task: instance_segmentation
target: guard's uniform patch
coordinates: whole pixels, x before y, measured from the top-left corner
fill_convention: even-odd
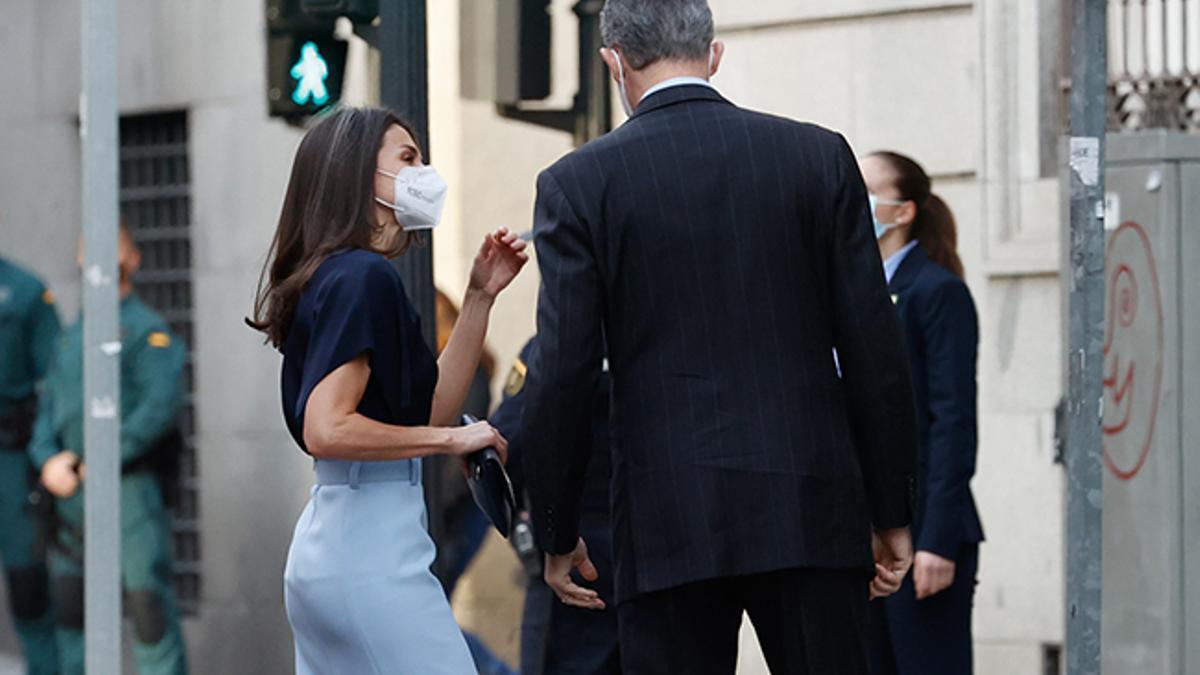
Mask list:
[[[52,305],[55,303],[56,299],[54,294],[51,290],[47,289],[42,294],[41,298],[44,303],[48,305]]]
[[[506,396],[514,396],[522,390],[525,382],[527,371],[527,365],[519,358],[517,358],[507,377],[504,392]]]
[[[166,332],[156,331],[149,334],[147,341],[150,346],[157,348],[166,348],[170,346],[171,342],[170,337]]]

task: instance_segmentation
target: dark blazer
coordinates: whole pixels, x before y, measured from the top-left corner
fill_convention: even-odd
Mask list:
[[[914,528],[914,547],[955,561],[962,544],[973,544],[983,541],[983,532],[969,484],[975,470],[977,447],[976,404],[977,398],[976,375],[979,319],[967,285],[948,270],[930,260],[920,245],[909,251],[890,283],[905,335],[916,394],[920,439],[918,480],[918,506]]]
[[[895,310],[886,290],[861,176],[853,153],[842,136],[821,128],[740,109],[706,86],[665,88],[642,101],[632,120],[561,159],[538,176],[534,234],[542,280],[537,311],[538,344],[527,385],[525,468],[536,533],[543,548],[554,553],[570,552],[577,542],[580,492],[591,452],[589,405],[606,337],[611,378],[612,505],[618,600],[695,581],[806,566],[871,570],[870,528],[908,525],[917,436],[912,387]],[[830,352],[838,348],[844,377],[839,378]]]

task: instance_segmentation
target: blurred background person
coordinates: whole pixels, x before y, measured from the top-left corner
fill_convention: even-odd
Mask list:
[[[873,670],[875,675],[964,674],[972,672],[971,618],[980,545],[984,536],[970,486],[977,460],[976,385],[978,318],[957,251],[955,218],[943,200],[931,192],[931,180],[921,166],[907,156],[885,151],[869,155],[860,162],[871,201],[875,231],[890,290],[900,317],[916,394],[920,440],[917,495],[918,505],[913,526],[915,555],[913,567],[898,593],[873,602]]]
[[[182,675],[188,670],[173,582],[170,525],[159,476],[152,468],[163,461],[160,453],[177,452],[178,417],[183,398],[181,376],[187,351],[162,318],[133,293],[132,278],[140,264],[140,253],[125,225],[121,225],[118,241],[120,346],[121,567],[124,607],[133,624],[132,644],[138,672],[144,675]],[[67,329],[56,349],[41,397],[29,455],[40,471],[43,485],[55,499],[53,538],[49,557],[61,669],[65,675],[84,672],[83,600],[84,508],[83,491],[87,449],[83,446],[85,405],[83,398],[83,328],[81,319]],[[83,268],[82,243],[77,258]]]
[[[521,675],[586,675],[615,674],[621,672],[613,581],[612,532],[610,521],[609,491],[612,469],[609,447],[609,378],[605,362],[596,381],[596,389],[590,407],[590,425],[593,451],[582,486],[580,532],[588,543],[590,557],[598,573],[594,587],[607,608],[600,610],[585,609],[560,603],[542,577],[542,551],[522,549],[520,538],[513,536],[529,576],[521,627]],[[522,461],[523,439],[522,420],[525,403],[525,383],[532,352],[536,347],[536,336],[526,343],[507,377],[503,400],[489,420],[509,442],[509,471],[519,501],[526,501]]]
[[[284,577],[286,612],[294,633],[296,673],[473,673],[473,662],[440,583],[429,569],[437,550],[427,531],[421,458],[437,454],[461,457],[489,446],[505,453],[506,441],[486,422],[455,428],[478,367],[494,300],[526,263],[525,243],[503,228],[485,236],[472,266],[459,319],[439,359],[421,337],[420,318],[409,302],[399,274],[387,260],[403,254],[419,231],[438,225],[447,184],[424,162],[413,131],[389,110],[342,108],[324,117],[300,142],[250,323],[283,353],[282,394],[285,421],[297,445],[315,458],[316,484],[295,528]]]
[[[59,670],[48,584],[44,542],[37,541],[35,520],[27,501],[36,481],[34,467],[26,452],[37,409],[37,388],[53,356],[60,330],[53,294],[33,274],[0,257],[0,559],[3,563],[8,589],[10,610],[30,675],[51,675]]]
[[[460,463],[437,457],[428,462],[441,473],[438,497],[440,499],[445,531],[437,552],[442,564],[440,577],[447,597],[452,599],[455,588],[480,549],[491,526],[486,516],[475,504],[464,480]],[[463,412],[481,420],[486,419],[491,408],[491,378],[495,368],[495,356],[484,345],[479,362],[463,405]],[[441,355],[447,346],[460,313],[457,305],[442,289],[436,289],[435,297],[437,356]],[[511,671],[478,636],[464,629],[463,633],[477,668],[482,675],[504,675]]]
[[[481,353],[479,365],[471,382],[463,407],[463,412],[480,419],[486,418],[491,409],[492,398],[490,384],[496,368],[495,357],[485,345]],[[437,351],[439,355],[445,350],[460,314],[459,306],[441,289],[436,290]]]
[[[462,477],[461,466],[456,462],[442,461],[438,463],[442,474],[441,497],[447,535],[438,553],[444,562],[442,580],[447,596],[452,595],[457,582],[477,553],[490,526],[486,516],[476,507]],[[463,404],[463,412],[481,420],[486,419],[491,409],[491,380],[495,367],[495,358],[485,345]],[[437,354],[441,355],[446,347],[459,316],[459,307],[439,288],[436,292]]]

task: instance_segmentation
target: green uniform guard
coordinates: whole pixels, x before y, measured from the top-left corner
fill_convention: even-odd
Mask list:
[[[30,675],[50,675],[59,671],[43,547],[37,545],[33,515],[27,505],[36,474],[25,452],[36,410],[36,384],[44,376],[59,334],[59,323],[52,294],[31,274],[0,257],[0,555],[6,574],[11,613],[21,641]]]
[[[182,377],[186,351],[178,338],[171,334],[164,319],[134,295],[129,280],[139,259],[127,232],[122,231],[121,244],[120,365],[121,461],[121,561],[124,607],[134,626],[133,651],[140,675],[180,675],[187,672],[185,648],[173,586],[169,518],[158,477],[146,467],[147,459],[176,428],[183,398]],[[57,498],[57,540],[49,555],[60,661],[64,675],[83,673],[83,526],[84,504],[80,475],[85,479],[86,453],[75,454],[83,447],[84,413],[103,414],[101,403],[86,407],[83,398],[83,337],[81,320],[65,332],[47,377],[29,452],[35,464],[42,468],[42,482]]]

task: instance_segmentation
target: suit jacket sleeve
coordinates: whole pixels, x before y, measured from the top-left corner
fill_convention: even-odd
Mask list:
[[[588,231],[550,169],[539,175],[535,210],[534,237],[541,278],[537,310],[537,347],[528,366],[526,404],[522,426],[525,441],[523,464],[536,538],[541,549],[552,554],[566,554],[576,547],[584,479],[591,453],[591,419],[592,403],[603,353],[601,323],[602,298],[600,277]]]
[[[839,137],[836,171],[839,181],[834,202],[831,238],[832,304],[835,344],[842,373],[848,417],[864,480],[873,526],[882,529],[906,526],[912,521],[913,486],[918,442],[915,401],[909,365],[897,314],[886,288],[877,242],[874,237],[865,187],[854,155],[845,140]]]
[[[964,538],[963,525],[970,507],[969,482],[974,474],[976,458],[976,365],[978,338],[977,316],[967,286],[960,282],[941,284],[919,309],[927,360],[927,379],[931,419],[928,475],[923,481],[925,506],[916,547],[953,561]]]

